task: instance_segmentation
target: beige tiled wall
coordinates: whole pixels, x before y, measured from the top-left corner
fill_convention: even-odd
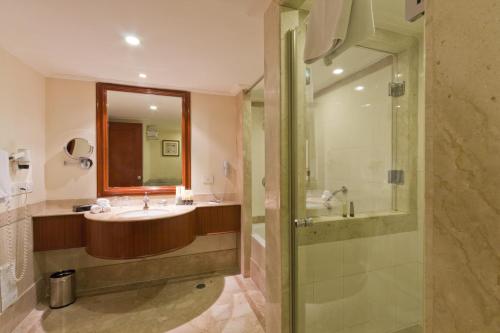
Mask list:
[[[40,252],[36,253],[36,258],[46,277],[53,272],[68,269],[77,269],[77,289],[79,293],[95,292],[99,290],[111,287],[122,286],[158,280],[179,278],[218,271],[233,270],[238,271],[237,246],[237,233],[228,233],[218,235],[198,236],[193,243],[179,250],[156,256],[141,259],[121,260],[111,260],[95,258],[87,254],[83,248]]]
[[[468,1],[464,0],[450,1],[428,0],[427,5],[426,58],[426,140],[426,208],[426,267],[427,297],[426,302],[427,332],[445,333],[500,332],[500,230],[499,226],[500,216],[500,114],[499,109],[500,93],[500,44],[498,40],[500,33],[500,6],[497,0]]]
[[[422,286],[422,269],[417,250],[417,231],[400,233],[299,246],[299,327],[301,332],[346,332],[357,329],[361,332],[369,328],[374,332],[390,332],[421,324]]]
[[[321,196],[323,190],[335,190],[343,186],[348,186],[348,200],[355,202],[356,212],[363,213],[388,212],[392,210],[392,186],[387,183],[387,172],[392,166],[392,98],[387,96],[387,84],[381,82],[389,82],[392,78],[392,64],[388,63],[385,67],[364,76],[350,83],[328,91],[315,98],[310,115],[314,120],[313,137],[309,141],[317,143],[310,149],[315,151],[316,160],[309,162],[314,164],[311,180],[316,182],[316,197]],[[340,203],[334,202],[334,214],[341,215]],[[359,85],[365,86],[365,91],[359,92],[353,89]],[[320,68],[325,72],[328,68]],[[313,84],[315,79],[313,70]]]

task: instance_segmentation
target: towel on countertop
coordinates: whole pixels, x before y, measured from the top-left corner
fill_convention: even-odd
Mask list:
[[[11,181],[9,167],[10,169],[9,158],[9,154],[5,151],[0,149],[0,201],[9,198],[11,194]]]
[[[103,208],[99,205],[96,204],[91,206],[90,211],[93,214],[97,214],[102,212],[103,210]]]
[[[315,0],[310,11],[309,20],[307,27],[304,55],[304,59],[305,63],[310,64],[334,52],[345,41],[349,25],[352,4],[353,0]]]
[[[110,200],[105,198],[98,198],[96,201],[97,205],[102,206],[100,207],[105,207],[110,206]]]

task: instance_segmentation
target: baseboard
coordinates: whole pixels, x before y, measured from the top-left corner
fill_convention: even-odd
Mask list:
[[[16,302],[0,314],[0,333],[11,333],[22,321],[36,306],[44,291],[44,280],[40,278],[22,293],[18,298]]]

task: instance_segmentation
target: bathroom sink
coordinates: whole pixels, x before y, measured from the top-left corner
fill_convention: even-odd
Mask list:
[[[153,217],[167,214],[171,211],[164,209],[149,209],[145,210],[136,210],[128,211],[117,214],[118,216],[126,218],[136,218],[149,217]]]

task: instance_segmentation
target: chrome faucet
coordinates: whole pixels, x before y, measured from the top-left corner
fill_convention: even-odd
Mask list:
[[[323,192],[323,193],[322,197],[324,206],[328,209],[332,209],[332,205],[331,205],[330,201],[335,195],[339,193],[344,193],[342,194],[346,195],[348,191],[348,189],[346,186],[342,186],[341,188],[332,192],[327,190]]]
[[[150,200],[148,196],[148,194],[146,191],[143,199],[144,204],[143,209],[145,210],[149,209],[149,205],[148,204]]]

